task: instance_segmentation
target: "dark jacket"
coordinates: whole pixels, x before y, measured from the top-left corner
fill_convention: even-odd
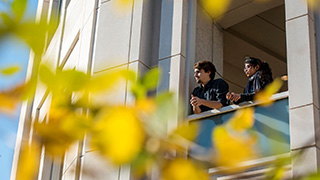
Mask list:
[[[222,79],[216,79],[214,80],[210,80],[204,87],[201,85],[200,85],[194,89],[192,93],[193,95],[198,97],[198,98],[207,100],[216,101],[220,102],[223,106],[225,106],[229,103],[228,102],[226,98],[226,95],[229,89],[229,87],[227,83]],[[202,105],[201,105],[200,108],[202,112],[205,111],[213,109],[206,106]]]
[[[236,102],[237,104],[246,101],[252,101],[254,99],[254,95],[260,90],[265,88],[268,84],[272,82],[272,78],[270,82],[263,82],[261,79],[260,75],[260,71],[257,71],[254,75],[250,77],[248,82],[245,88],[243,93],[240,94],[241,98]]]

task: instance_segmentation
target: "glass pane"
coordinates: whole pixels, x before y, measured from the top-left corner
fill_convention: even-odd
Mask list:
[[[288,99],[287,98],[280,100],[276,101],[273,105],[266,107],[260,107],[262,106],[255,107],[255,123],[252,129],[253,133],[257,135],[258,140],[257,144],[257,148],[260,153],[262,157],[285,153],[290,152],[290,146],[289,123],[289,116]],[[215,127],[224,123],[228,121],[235,111],[230,112],[197,120],[190,122],[192,123],[198,123],[200,126],[199,134],[194,142],[198,144],[204,148],[195,148],[190,150],[189,155],[206,155],[214,147],[211,136],[212,132]]]

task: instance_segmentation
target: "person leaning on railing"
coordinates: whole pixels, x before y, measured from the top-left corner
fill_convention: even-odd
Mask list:
[[[193,68],[194,72],[195,81],[200,85],[194,89],[191,95],[190,105],[192,105],[193,113],[197,114],[208,110],[221,108],[223,106],[227,105],[226,95],[228,91],[229,87],[227,83],[222,79],[214,79],[216,71],[215,66],[209,61],[200,61],[196,63]]]
[[[244,72],[249,79],[243,93],[239,94],[237,94],[233,92],[228,92],[226,96],[227,99],[236,104],[246,101],[251,101],[254,99],[254,95],[260,90],[265,88],[267,85],[273,81],[272,74],[272,72],[270,68],[268,63],[257,58],[251,57],[249,57],[245,59],[244,64]]]

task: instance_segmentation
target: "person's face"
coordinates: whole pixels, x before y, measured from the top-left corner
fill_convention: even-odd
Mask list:
[[[194,68],[194,76],[197,83],[202,84],[206,84],[210,79],[210,73],[212,72],[206,72],[202,69],[200,69],[200,70],[196,68],[195,70]]]
[[[247,77],[251,77],[253,75],[258,71],[259,67],[259,65],[254,66],[248,63],[246,63],[245,62],[244,71]]]

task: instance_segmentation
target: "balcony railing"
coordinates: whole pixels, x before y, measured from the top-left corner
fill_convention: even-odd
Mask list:
[[[275,101],[271,106],[265,107],[255,103],[249,103],[241,105],[233,105],[221,108],[220,110],[214,110],[205,112],[200,114],[190,115],[188,118],[190,123],[195,123],[199,124],[200,128],[199,133],[195,141],[199,145],[203,148],[196,147],[191,149],[189,153],[190,156],[204,156],[211,151],[214,147],[212,140],[212,132],[216,126],[220,125],[226,122],[230,119],[237,109],[250,106],[255,108],[255,121],[254,126],[252,129],[253,133],[255,133],[257,137],[257,148],[261,156],[264,157],[282,154],[290,152],[289,118],[288,97],[288,92],[284,92],[274,95],[273,98]]]

